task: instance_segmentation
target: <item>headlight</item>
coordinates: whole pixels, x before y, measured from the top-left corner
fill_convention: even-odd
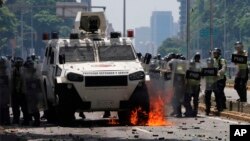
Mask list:
[[[129,80],[140,80],[145,78],[145,73],[143,71],[140,71],[133,73],[129,75]]]
[[[55,75],[57,76],[61,76],[62,70],[59,66],[56,66],[56,71]]]
[[[74,73],[68,73],[67,75],[67,79],[70,81],[82,82],[83,80],[83,75],[78,74]]]

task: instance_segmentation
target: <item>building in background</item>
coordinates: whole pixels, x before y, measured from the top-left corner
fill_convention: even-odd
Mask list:
[[[110,33],[115,31],[114,30],[112,23],[109,23],[107,20],[107,24],[106,35],[108,37],[110,37]]]
[[[180,30],[179,35],[181,39],[185,39],[186,35],[186,31],[187,15],[187,6],[186,8],[187,4],[187,0],[178,0],[179,3],[180,1],[180,5],[179,10],[180,8],[179,12],[180,11],[179,13],[180,17],[179,22],[180,26]]]
[[[180,17],[179,22],[180,30],[179,35],[181,39],[186,39],[186,35],[187,19],[187,0],[178,0],[176,1],[180,2],[179,13]],[[191,8],[194,2],[194,0],[189,0],[190,2],[190,6]]]
[[[150,27],[138,27],[140,28],[135,28],[135,47],[137,52],[141,52],[143,54],[147,53],[152,52],[151,43],[151,35],[150,37],[151,32]]]
[[[180,31],[180,26],[178,22],[174,22],[173,27],[173,36],[178,36],[178,34]]]
[[[168,38],[173,37],[174,33],[174,26],[172,12],[170,11],[153,11],[151,18],[151,40],[155,48],[153,54],[155,54],[158,48],[162,43],[162,42]]]

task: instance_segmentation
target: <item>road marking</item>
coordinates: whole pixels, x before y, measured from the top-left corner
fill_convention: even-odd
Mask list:
[[[147,130],[136,127],[133,129],[135,129],[142,132],[150,134],[152,134],[152,132],[150,132]]]
[[[225,119],[222,119],[218,117],[213,117],[200,115],[199,116],[208,118],[222,121],[227,122],[234,124],[239,124],[239,122],[229,120]]]

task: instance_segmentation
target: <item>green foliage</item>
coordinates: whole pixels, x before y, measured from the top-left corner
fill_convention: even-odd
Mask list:
[[[184,41],[177,38],[168,38],[168,40],[167,38],[159,48],[158,51],[162,56],[164,56],[171,52],[176,53],[180,53],[184,54],[185,50],[186,52],[185,47],[185,43]]]
[[[13,0],[6,3],[6,7],[0,8],[0,33],[1,37],[0,42],[0,47],[8,47],[8,39],[15,36],[17,40],[17,45],[20,46],[21,40],[21,34],[23,31],[24,43],[24,50],[28,50],[31,46],[31,35],[35,36],[34,41],[35,48],[38,54],[40,54],[44,48],[44,44],[41,39],[44,32],[51,32],[55,31],[59,32],[63,36],[68,36],[70,32],[73,23],[73,19],[63,19],[57,16],[56,15],[56,9],[55,4],[60,1],[64,2],[65,0]],[[32,20],[33,25],[34,26],[30,25]],[[23,23],[21,20],[23,15]],[[3,39],[2,35],[6,35]],[[20,28],[23,27],[23,30]]]
[[[218,47],[224,49],[225,52],[232,52],[233,48],[233,43],[237,40],[242,40],[246,48],[250,42],[250,4],[250,0],[213,0],[213,29],[214,33],[213,38],[213,47]],[[191,19],[190,21],[191,28],[190,26],[191,32],[191,43],[193,48],[198,48],[203,50],[203,52],[208,52],[210,45],[210,34],[206,37],[200,37],[197,33],[206,28],[210,28],[210,0],[195,0],[192,8],[194,9],[190,14]]]
[[[7,7],[4,7],[0,8],[0,26],[1,24],[0,29],[0,53],[4,47],[7,47],[8,39],[9,39],[13,38],[15,33],[16,33],[17,30],[16,29],[18,25],[18,22],[14,14],[10,12],[8,8]]]

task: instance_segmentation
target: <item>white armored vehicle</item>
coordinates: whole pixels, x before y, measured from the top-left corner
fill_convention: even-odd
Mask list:
[[[43,75],[43,82],[47,99],[47,103],[51,106],[57,105],[56,111],[58,112],[59,120],[64,123],[73,120],[75,111],[117,111],[118,113],[120,123],[130,124],[130,116],[132,111],[140,107],[141,111],[138,121],[138,124],[146,124],[148,119],[149,107],[149,97],[146,82],[146,75],[133,47],[131,39],[126,37],[120,37],[120,33],[115,32],[111,33],[109,38],[105,35],[106,25],[106,21],[103,12],[78,12],[75,23],[75,28],[69,39],[60,39],[56,33],[52,33],[52,39],[46,41],[46,53],[44,59],[42,71]]]

